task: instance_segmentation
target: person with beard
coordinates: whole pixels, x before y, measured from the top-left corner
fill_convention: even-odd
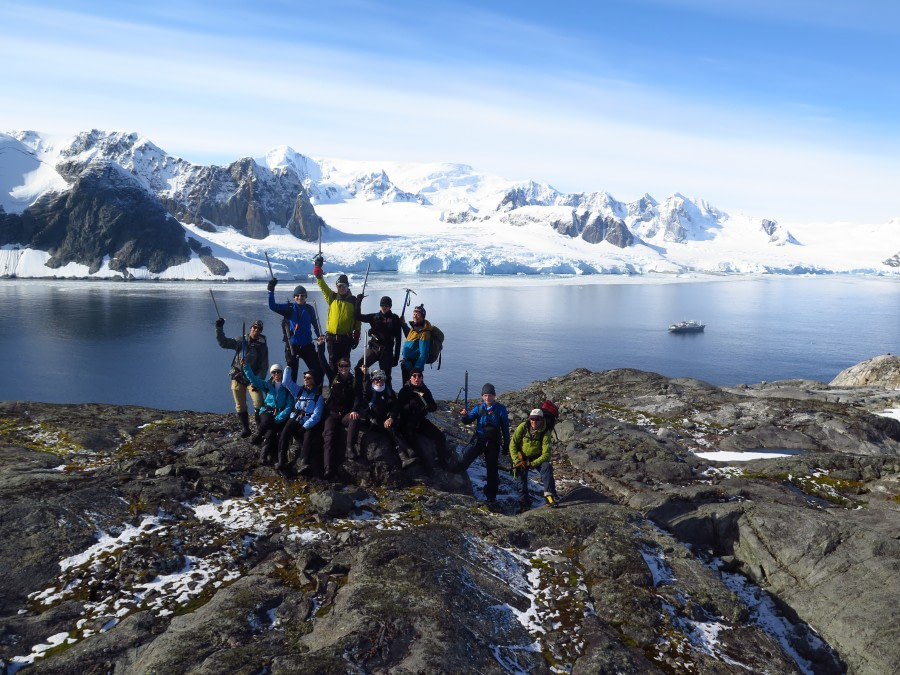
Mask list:
[[[342,428],[346,430],[346,458],[355,458],[354,445],[360,414],[357,410],[360,385],[351,368],[349,359],[345,357],[339,358],[336,368],[332,368],[325,358],[325,340],[323,335],[318,341],[318,354],[320,365],[329,379],[329,394],[325,404],[325,412],[323,430],[324,475],[327,480],[333,478],[341,461],[341,456],[339,439]]]
[[[351,351],[359,345],[361,324],[356,318],[356,297],[351,294],[347,274],[341,274],[338,278],[336,284],[337,293],[329,288],[323,277],[322,261],[321,256],[317,256],[314,272],[318,286],[329,306],[326,323],[326,340],[330,366],[335,369],[340,358],[345,357],[349,359]]]
[[[412,447],[416,447],[416,439],[421,436],[429,439],[434,443],[436,451],[438,464],[442,466],[447,466],[448,453],[445,435],[438,427],[427,418],[428,413],[437,411],[437,405],[430,390],[424,383],[424,373],[419,369],[413,367],[408,382],[403,386],[398,394],[398,424],[400,433]],[[420,457],[425,457],[420,448],[416,448]]]
[[[385,372],[387,386],[391,386],[391,371],[393,367],[398,365],[402,341],[401,324],[400,318],[392,311],[392,299],[388,296],[383,296],[380,301],[380,311],[375,313],[361,314],[362,294],[357,296],[357,310],[356,319],[362,323],[369,323],[371,327],[368,332],[369,338],[363,357],[355,367],[359,377],[361,365],[376,366]]]

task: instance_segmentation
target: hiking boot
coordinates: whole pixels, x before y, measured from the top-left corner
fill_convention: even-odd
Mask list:
[[[516,510],[516,514],[522,514],[526,512],[530,509],[530,502],[520,502]]]
[[[266,448],[262,448],[259,454],[258,461],[263,464],[269,464],[268,449]]]
[[[553,494],[546,494],[544,495],[546,502],[547,506],[553,508],[557,508],[559,500],[557,495]]]
[[[249,423],[249,416],[247,412],[238,413],[239,420],[241,424],[242,430],[240,434],[241,438],[248,438],[251,434]]]
[[[300,464],[297,470],[297,474],[308,477],[310,473],[311,468],[310,463],[304,462]]]
[[[414,464],[418,461],[418,457],[412,456],[408,456],[401,459],[401,465],[403,469],[407,468]]]

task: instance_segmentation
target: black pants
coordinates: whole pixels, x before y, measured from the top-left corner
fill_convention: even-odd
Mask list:
[[[323,374],[314,343],[310,343],[300,346],[293,344],[291,346],[290,356],[286,365],[291,367],[292,371],[292,381],[297,382],[299,360],[302,358],[308,370],[315,374],[317,384],[321,385],[323,382]]]
[[[349,361],[350,354],[353,346],[353,339],[352,335],[342,335],[326,334],[326,341],[330,366],[334,372],[338,372],[337,363],[343,357]]]
[[[339,412],[330,412],[324,422],[323,430],[324,458],[324,465],[326,473],[332,474],[341,463],[344,455],[343,449],[340,444],[341,429],[348,428],[346,446],[348,449],[352,441],[350,427],[354,426],[349,413],[343,414]]]
[[[419,457],[425,459],[425,454],[421,452],[421,448],[416,442],[417,436],[422,436],[434,442],[438,463],[443,466],[447,465],[449,458],[445,435],[439,428],[426,418],[418,421],[417,426],[403,427],[402,434],[411,446],[415,448]]]
[[[476,458],[483,453],[486,467],[486,483],[484,492],[487,499],[492,500],[496,498],[499,482],[499,471],[498,467],[499,461],[500,444],[499,439],[488,439],[478,436],[473,444],[467,447],[458,465],[458,472],[465,471]]]
[[[368,372],[370,372],[376,367],[384,371],[387,386],[391,387],[391,372],[393,365],[393,359],[392,355],[388,349],[380,346],[374,347],[370,345],[366,348],[364,358],[359,360],[356,365],[356,372],[359,377],[361,373],[361,368],[364,362],[367,366]]]
[[[278,450],[280,435],[286,423],[276,421],[274,414],[268,411],[261,411],[259,418],[259,423],[256,435],[262,439],[262,445],[265,455],[271,457],[275,457]]]
[[[310,465],[310,454],[315,435],[318,430],[318,425],[308,429],[304,428],[302,421],[298,418],[292,418],[287,421],[280,435],[279,444],[279,464],[286,465],[289,451],[292,444],[295,440],[299,440],[301,448],[299,456],[299,463],[301,467]]]

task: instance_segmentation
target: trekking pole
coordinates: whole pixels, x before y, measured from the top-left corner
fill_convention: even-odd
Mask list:
[[[220,320],[222,318],[213,293],[212,289],[209,289],[210,294],[217,314],[217,316]]]
[[[464,374],[464,403],[463,408],[468,410],[468,371],[466,370]]]
[[[241,356],[242,366],[245,359],[245,344],[246,326],[245,321],[242,325],[241,349]]]

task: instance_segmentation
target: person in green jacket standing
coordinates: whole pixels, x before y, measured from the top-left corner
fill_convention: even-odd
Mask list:
[[[518,426],[512,436],[509,447],[520,503],[518,514],[527,511],[531,505],[528,487],[528,473],[531,468],[537,469],[541,476],[546,501],[549,506],[555,507],[558,500],[551,461],[550,436],[545,424],[543,411],[538,407],[530,412],[528,420]]]
[[[314,274],[317,284],[329,306],[326,323],[326,341],[329,359],[329,363],[333,370],[337,370],[337,363],[342,358],[349,359],[351,351],[357,347],[360,339],[361,322],[357,320],[356,297],[350,293],[348,276],[342,273],[338,278],[336,284],[337,293],[330,289],[324,280],[321,257],[317,255],[314,270]]]

